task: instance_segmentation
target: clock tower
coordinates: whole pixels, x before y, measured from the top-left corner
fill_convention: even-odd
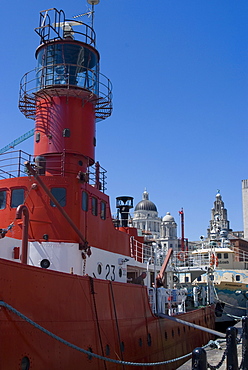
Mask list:
[[[224,206],[224,202],[223,201],[219,190],[218,189],[216,196],[216,198],[214,202],[214,206],[211,211],[211,215],[210,226],[207,231],[208,233],[208,238],[213,239],[218,238],[219,236],[220,231],[224,230],[228,232],[230,232],[231,231],[227,217],[227,210]]]

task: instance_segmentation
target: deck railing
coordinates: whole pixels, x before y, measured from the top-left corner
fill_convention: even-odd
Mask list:
[[[25,162],[35,163],[33,156],[21,150],[15,150],[0,154],[0,179],[4,179],[16,177],[28,176],[25,165]],[[52,158],[46,157],[49,158],[48,164],[45,169],[45,174],[52,173],[52,176],[64,176],[69,175],[66,171],[66,153],[65,152],[55,155],[53,153]],[[97,163],[97,164],[88,167],[87,180],[91,186],[95,186],[100,183],[101,184],[100,188],[102,192],[106,191],[107,179],[106,175],[107,171]],[[75,178],[78,173],[75,169]]]
[[[207,268],[212,266],[215,267],[222,266],[221,261],[224,261],[228,259],[223,255],[226,253],[226,249],[223,249],[223,252],[219,249],[217,254],[214,248],[211,250],[207,250],[203,253],[203,248],[201,251],[202,253],[196,253],[196,250],[190,251],[174,251],[170,260],[169,265],[171,269],[178,270],[190,270],[201,269],[207,270]],[[153,243],[144,243],[137,241],[134,237],[130,237],[130,252],[131,256],[137,261],[143,263],[149,263],[154,264],[154,261],[157,266],[162,266],[167,252],[162,249],[158,248],[154,248]],[[243,268],[248,268],[248,252],[236,246],[230,244],[227,247],[231,249],[234,259],[232,260],[236,263],[244,264]],[[222,254],[222,258],[219,261],[218,256],[219,252]]]

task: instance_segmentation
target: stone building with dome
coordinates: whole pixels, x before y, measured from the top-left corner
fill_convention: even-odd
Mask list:
[[[149,199],[149,193],[145,190],[142,196],[142,200],[135,206],[133,220],[133,226],[140,230],[140,233],[146,237],[146,240],[155,241],[160,244],[164,251],[171,247],[176,250],[178,246],[177,229],[177,225],[175,221],[173,216],[168,212],[163,218],[159,217],[156,205],[151,201]]]
[[[167,213],[162,219],[161,225],[160,228],[160,233],[159,242],[162,246],[164,250],[168,250],[169,248],[173,248],[173,250],[177,250],[178,248],[177,227],[177,225],[173,216],[168,212]]]
[[[155,239],[159,238],[160,234],[160,229],[161,219],[158,215],[157,207],[153,202],[149,200],[149,193],[145,190],[143,193],[142,199],[136,206],[134,210],[133,222],[133,226],[142,231],[142,233],[151,239]]]

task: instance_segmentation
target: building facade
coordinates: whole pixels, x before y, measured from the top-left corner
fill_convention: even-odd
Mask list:
[[[135,206],[133,220],[133,226],[142,231],[142,233],[151,239],[157,239],[160,234],[160,229],[161,219],[158,215],[157,207],[153,202],[149,200],[149,194],[145,189],[142,196],[142,200]]]
[[[154,241],[162,248],[164,252],[168,251],[168,248],[172,248],[176,251],[178,246],[177,229],[177,225],[173,216],[168,212],[163,218],[159,217],[156,205],[151,201],[149,199],[149,193],[145,190],[142,196],[142,200],[135,206],[133,220],[133,226],[137,228],[143,236],[144,235],[147,241]]]

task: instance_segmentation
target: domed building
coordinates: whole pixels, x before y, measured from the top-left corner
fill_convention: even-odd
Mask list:
[[[159,241],[162,246],[164,250],[168,250],[169,248],[173,248],[173,250],[177,250],[178,246],[177,229],[177,225],[173,216],[168,212],[167,213],[163,218],[161,224],[161,229]]]
[[[151,201],[149,199],[149,195],[146,189],[143,193],[142,199],[136,206],[134,210],[133,222],[133,226],[141,231],[142,235],[146,236],[146,240],[149,239],[156,241],[166,252],[171,246],[174,250],[178,248],[177,229],[177,225],[175,221],[173,216],[168,212],[163,218],[159,217],[156,205]]]
[[[149,200],[149,193],[145,190],[143,194],[142,200],[137,204],[134,210],[133,226],[142,231],[142,234],[146,235],[148,238],[155,239],[159,238],[160,234],[160,229],[161,219],[158,215],[157,207],[153,202]]]

